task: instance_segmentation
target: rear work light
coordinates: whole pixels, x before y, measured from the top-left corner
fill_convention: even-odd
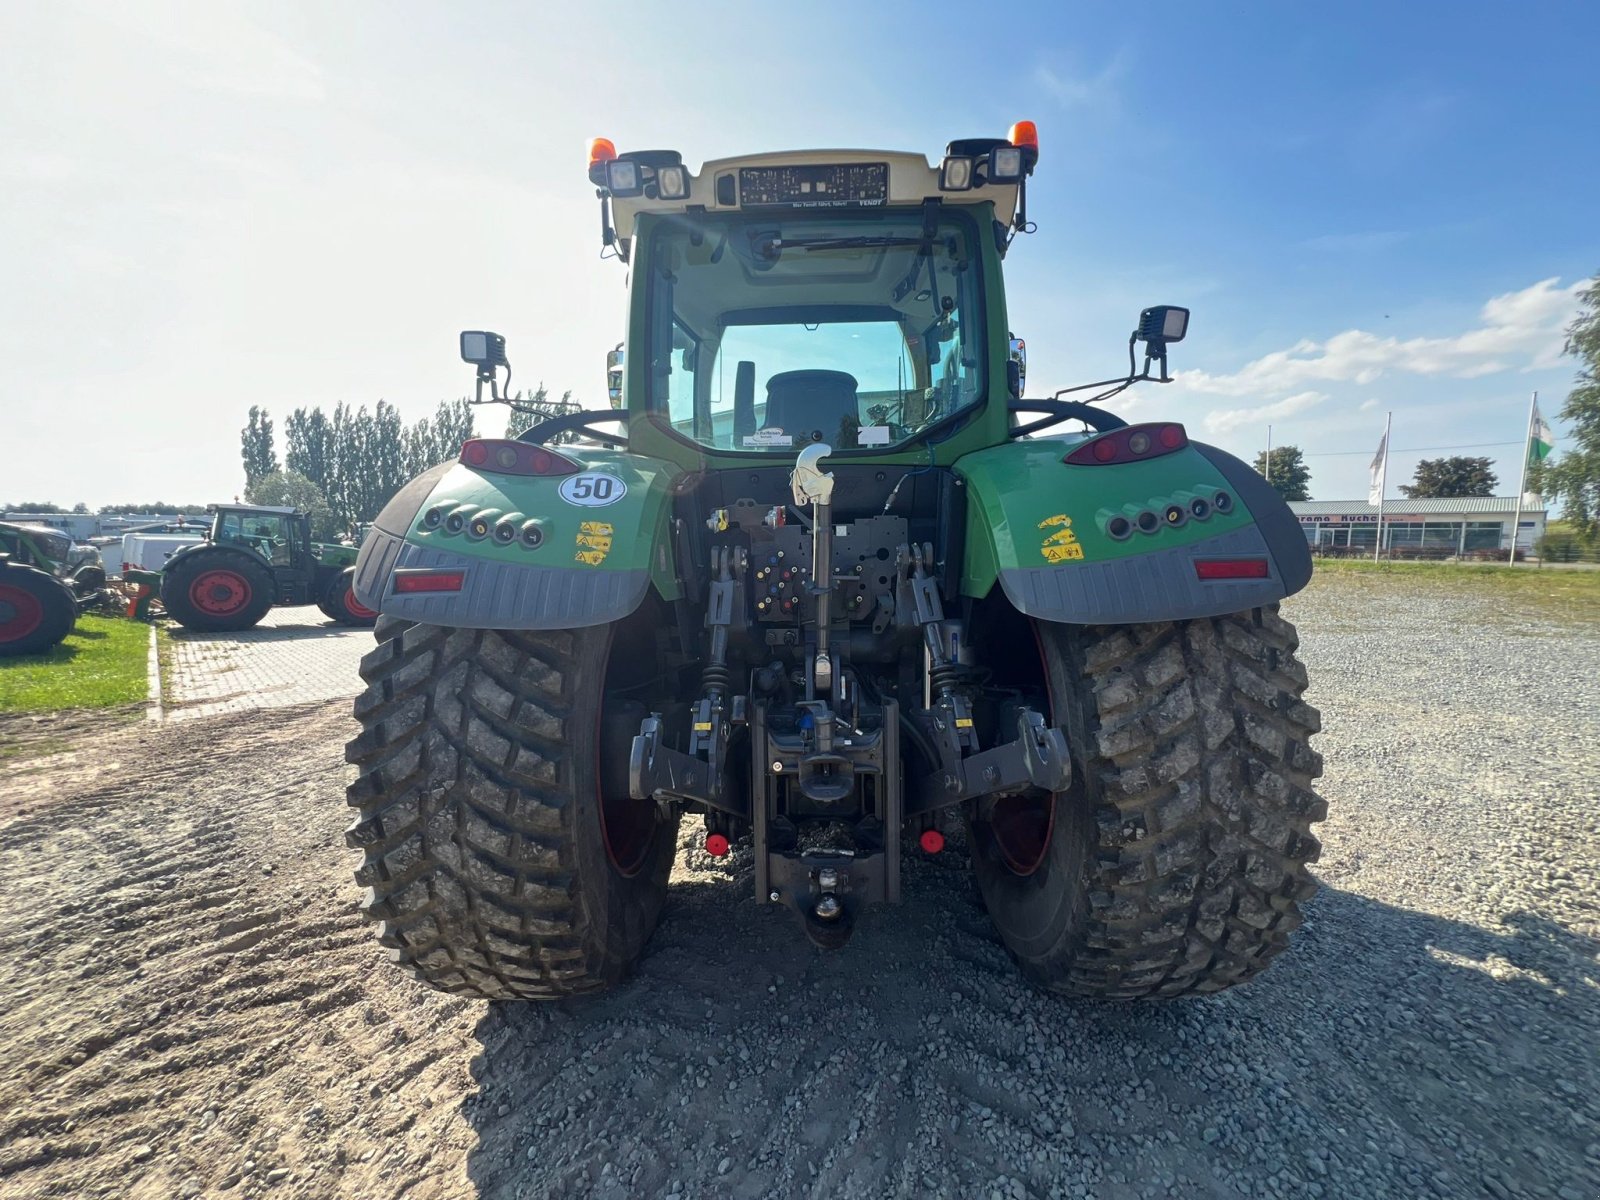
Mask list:
[[[465,465],[486,471],[527,476],[550,476],[575,474],[582,469],[580,465],[562,455],[533,444],[513,440],[495,439],[473,439],[465,441],[459,461]]]
[[[1077,446],[1062,459],[1064,463],[1075,465],[1110,465],[1145,460],[1174,452],[1189,445],[1184,427],[1176,423],[1147,423],[1127,427],[1103,434]]]
[[[457,592],[462,590],[465,574],[464,570],[437,570],[425,568],[403,568],[395,570],[393,577],[392,591],[397,594]]]
[[[1265,579],[1271,577],[1267,558],[1198,559],[1194,564],[1197,576],[1202,581],[1253,579]]]

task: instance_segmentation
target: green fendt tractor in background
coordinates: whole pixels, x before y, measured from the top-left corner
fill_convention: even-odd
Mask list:
[[[272,506],[217,505],[207,507],[213,516],[206,542],[182,549],[168,559],[160,575],[160,597],[166,612],[183,626],[202,631],[239,631],[255,626],[271,607],[316,604],[332,621],[353,626],[372,626],[377,614],[357,600],[351,589],[356,550],[353,546],[312,542],[309,517],[298,509]]]
[[[642,953],[662,910],[681,815],[699,815],[711,856],[748,844],[757,901],[786,907],[819,946],[841,946],[866,906],[899,900],[904,854],[938,855],[959,828],[998,935],[1029,977],[1058,993],[1106,998],[1212,993],[1250,978],[1284,948],[1314,885],[1318,721],[1279,601],[1308,583],[1312,561],[1295,517],[1252,469],[1164,419],[1133,425],[1086,402],[1023,396],[1022,346],[1010,336],[1001,261],[1027,223],[1025,188],[1038,154],[1031,124],[1005,138],[954,141],[937,168],[913,153],[796,151],[709,162],[692,174],[674,151],[619,154],[601,139],[590,153],[606,251],[627,264],[631,299],[615,409],[547,419],[513,440],[479,439],[396,494],[362,547],[353,584],[359,602],[382,613],[356,711],[364,730],[348,745],[366,911],[401,964],[444,991],[490,998],[547,998],[592,991],[619,980]],[[1188,312],[1159,306],[1140,315],[1126,375],[1094,385],[1099,400],[1141,379],[1167,380],[1166,348],[1186,335]],[[505,340],[468,331],[460,348],[496,397]]]

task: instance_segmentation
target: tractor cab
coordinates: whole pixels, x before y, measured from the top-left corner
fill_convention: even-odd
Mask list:
[[[309,516],[296,508],[275,506],[216,505],[207,509],[213,515],[208,537],[212,544],[242,548],[259,555],[271,569],[276,591],[275,603],[282,605],[301,605],[315,602],[318,594],[316,586],[319,563],[311,541]]]

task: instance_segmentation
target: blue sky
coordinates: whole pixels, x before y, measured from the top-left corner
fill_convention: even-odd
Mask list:
[[[1040,232],[1016,243],[1008,264],[1011,322],[1030,344],[1029,394],[1114,373],[1138,309],[1159,301],[1192,307],[1191,337],[1172,352],[1180,383],[1137,391],[1121,411],[1185,420],[1193,433],[1248,457],[1273,435],[1308,451],[1317,498],[1360,496],[1386,411],[1393,409],[1396,448],[1488,445],[1511,492],[1530,390],[1553,416],[1577,365],[1558,356],[1580,284],[1600,269],[1600,160],[1594,153],[1600,4],[1425,3],[1327,6],[1244,4],[859,5],[653,5],[210,3],[5,5],[0,18],[9,65],[0,82],[0,348],[0,500],[224,499],[239,490],[238,430],[251,403],[282,417],[296,405],[392,401],[411,419],[469,387],[454,333],[484,326],[506,333],[519,378],[603,404],[603,352],[621,338],[624,270],[598,260],[596,205],[582,169],[586,139],[600,133],[625,148],[674,147],[691,163],[747,151],[859,145],[939,154],[952,137],[1000,134],[1019,117],[1038,122],[1043,152],[1029,202]],[[1390,480],[1406,480],[1419,454],[1396,451]]]

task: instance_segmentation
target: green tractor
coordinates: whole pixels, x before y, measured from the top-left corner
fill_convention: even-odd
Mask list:
[[[41,653],[60,643],[73,631],[78,614],[104,599],[105,572],[98,562],[73,565],[74,545],[69,535],[52,527],[0,521],[0,657]]]
[[[371,626],[378,615],[355,598],[351,587],[357,553],[355,546],[312,542],[308,515],[292,507],[219,505],[208,507],[213,516],[206,542],[173,553],[160,574],[160,597],[167,614],[187,628],[213,632],[246,630],[257,624],[271,607],[316,604],[329,619],[350,626]]]
[[[1166,419],[1131,424],[1092,404],[1139,380],[1167,381],[1166,348],[1186,335],[1188,311],[1164,305],[1141,314],[1123,376],[1039,399],[1023,396],[1023,346],[1009,335],[1001,260],[1020,231],[1038,143],[1027,123],[1006,138],[954,141],[936,168],[917,154],[847,151],[777,153],[710,162],[692,174],[674,151],[619,154],[602,139],[590,152],[605,251],[628,266],[631,302],[614,409],[556,416],[509,440],[480,439],[401,489],[379,516],[356,564],[355,596],[381,615],[355,710],[364,730],[348,745],[365,911],[401,964],[438,989],[479,998],[550,998],[594,991],[619,981],[642,953],[662,911],[682,815],[700,816],[708,855],[749,854],[756,902],[786,908],[819,947],[841,947],[868,906],[898,902],[905,856],[966,852],[998,935],[1028,978],[1062,995],[1128,998],[1214,992],[1249,979],[1285,948],[1314,886],[1318,717],[1279,601],[1307,584],[1313,564],[1295,517],[1259,474]],[[462,354],[498,399],[505,340],[482,330],[461,334]]]

